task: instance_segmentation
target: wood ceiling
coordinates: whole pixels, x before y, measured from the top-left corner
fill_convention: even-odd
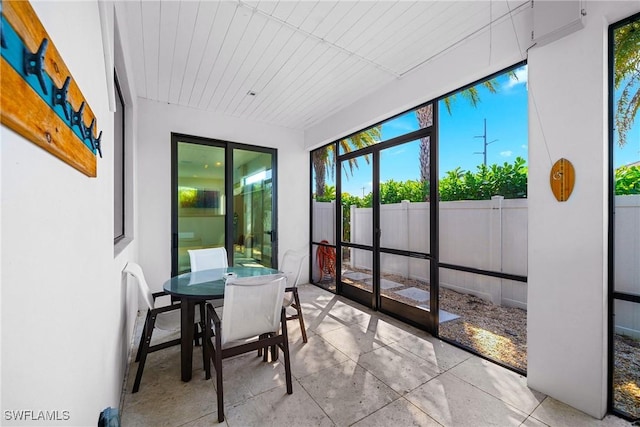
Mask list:
[[[528,6],[527,0],[459,1],[210,1],[145,1],[127,1],[127,30],[132,56],[137,96],[147,99],[205,110],[289,128],[303,130],[395,79],[399,79],[469,37],[489,29],[492,22],[510,18]]]

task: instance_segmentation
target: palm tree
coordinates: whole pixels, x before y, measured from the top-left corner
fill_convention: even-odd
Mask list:
[[[332,178],[335,171],[335,163],[336,155],[335,150],[336,144],[331,144],[312,153],[312,162],[315,174],[316,197],[322,197],[325,195],[326,181],[326,173],[328,169],[332,174]],[[366,147],[381,141],[381,126],[375,126],[357,134],[341,140],[337,143],[341,149],[341,152],[346,153]],[[354,168],[358,167],[356,158],[351,158],[343,166],[345,171],[352,175]],[[370,162],[368,154],[363,157],[368,164]]]
[[[619,140],[619,147],[625,146],[627,139],[627,135],[633,124],[640,106],[640,20],[636,20],[615,30],[614,35],[614,86],[616,91],[622,89],[616,106],[615,125]]]

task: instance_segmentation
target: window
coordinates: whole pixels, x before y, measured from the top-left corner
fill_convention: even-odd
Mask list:
[[[125,107],[123,98],[117,76],[118,75],[114,75],[114,81],[116,92],[116,111],[114,117],[114,144],[113,148],[114,158],[114,244],[125,238],[125,144]]]
[[[609,27],[610,61],[609,75],[610,83],[610,169],[609,280],[610,292],[609,305],[610,319],[609,344],[610,408],[615,412],[631,419],[638,419],[640,415],[640,271],[638,260],[638,249],[640,245],[640,121],[637,117],[640,104],[640,52],[637,47],[640,42],[640,13],[619,22]]]
[[[527,222],[527,160],[528,156],[527,65],[522,63],[487,78],[350,135],[311,152],[312,240],[311,278],[313,283],[407,322],[519,372],[526,372]]]

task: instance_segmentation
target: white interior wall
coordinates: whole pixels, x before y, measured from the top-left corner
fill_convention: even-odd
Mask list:
[[[585,2],[587,14],[584,18],[585,28],[558,41],[531,49],[528,56],[530,93],[529,130],[528,331],[528,385],[596,417],[602,417],[606,411],[607,315],[607,158],[608,154],[607,93],[607,26],[640,10],[638,2],[591,2]],[[305,131],[305,147],[312,148],[330,142],[525,59],[531,27],[531,10],[526,8],[509,21],[496,24],[492,30],[493,46],[489,49],[491,36],[486,32],[467,40],[411,74],[360,100]],[[576,167],[576,186],[569,202],[557,203],[548,186],[551,155],[553,161],[566,156]]]
[[[1,176],[1,198],[2,214],[0,228],[2,239],[1,274],[1,317],[2,339],[1,370],[1,409],[4,425],[32,425],[34,421],[18,422],[7,420],[5,411],[29,410],[38,411],[68,411],[69,419],[63,424],[80,426],[95,425],[100,411],[109,406],[118,408],[131,329],[129,321],[137,308],[127,307],[127,293],[121,274],[123,264],[133,251],[133,244],[124,247],[114,256],[113,230],[113,117],[109,107],[100,17],[97,2],[32,2],[33,7],[97,118],[98,129],[102,130],[103,158],[98,158],[97,178],[89,178],[4,126],[0,128]]]
[[[308,248],[309,216],[309,155],[303,148],[303,132],[217,115],[209,112],[139,99],[139,132],[138,161],[136,165],[139,194],[140,261],[151,287],[155,289],[161,289],[163,282],[170,277],[171,269],[171,132],[279,149],[277,154],[278,176],[278,238],[280,259],[287,248]],[[308,277],[308,264],[304,265],[303,277]]]

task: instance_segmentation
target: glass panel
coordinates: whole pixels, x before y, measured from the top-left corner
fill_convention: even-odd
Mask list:
[[[428,195],[429,181],[421,181],[420,177],[423,173],[420,166],[421,150],[429,150],[428,144],[424,144],[419,140],[410,142],[380,151],[380,222],[381,234],[380,247],[428,253],[430,236],[429,229],[430,221]]]
[[[521,371],[527,370],[526,324],[527,283],[441,268],[439,272],[440,284],[440,320],[439,332],[441,336],[473,349],[488,358],[498,361]]]
[[[178,191],[178,273],[190,271],[189,249],[195,249],[225,246],[225,181],[224,148],[211,146],[179,142],[177,147]]]
[[[312,161],[312,173],[313,199],[322,202],[332,201],[336,199],[335,177],[336,160],[335,151],[335,144],[332,144],[313,151],[311,155]]]
[[[339,141],[339,154],[341,155],[403,135],[424,128],[429,127],[433,125],[433,117],[432,104],[428,104],[385,121],[380,124],[364,130],[350,137]]]
[[[440,262],[492,271],[526,276],[527,272],[527,155],[528,151],[527,68],[522,66],[454,94],[439,102],[439,186]]]
[[[380,258],[381,264],[380,283],[381,295],[407,305],[429,311],[430,309],[430,261],[426,259],[413,258],[391,254],[381,253]]]
[[[615,300],[614,360],[613,386],[614,392],[614,407],[636,419],[640,416],[640,304],[626,301]]]
[[[342,272],[341,279],[344,284],[356,287],[371,293],[372,291],[373,263],[373,256],[372,251],[353,248],[342,248]]]
[[[314,245],[312,247],[312,282],[332,292],[336,293],[336,250],[334,246]]]
[[[372,235],[373,230],[372,215],[372,168],[371,155],[366,155],[341,162],[342,177],[341,188],[342,212],[342,237],[344,242],[348,242],[361,244],[369,246],[373,244]]]
[[[335,145],[332,144],[314,151],[311,155],[312,161],[313,208],[312,217],[313,221],[312,228],[312,242],[326,243],[335,245],[335,223],[336,219],[335,202],[336,198],[335,177]]]
[[[439,188],[441,200],[445,201],[460,200],[488,200],[497,195],[507,198],[526,198],[527,191],[528,125],[527,66],[522,66],[454,94],[439,102]]]
[[[615,276],[614,285],[615,291],[635,295],[640,295],[640,262],[638,262],[638,255],[640,252],[640,195],[615,195],[615,212],[614,216],[615,236],[614,242],[615,246],[614,250],[615,258]],[[640,180],[640,168],[638,168],[638,177]]]
[[[629,295],[640,295],[640,264],[637,257],[640,252],[640,122],[637,118],[640,90],[640,74],[637,67],[640,57],[637,47],[640,31],[640,20],[636,19],[613,30],[613,55],[614,63],[612,79],[614,83],[613,92],[613,134],[612,149],[614,168],[614,185],[615,189],[614,206],[614,286],[615,291]],[[613,373],[613,407],[635,419],[640,418],[640,304],[628,301],[614,300]]]
[[[272,155],[268,153],[235,149],[233,153],[233,221],[234,265],[247,266],[255,265],[272,266],[272,236],[273,232],[272,201]]]

